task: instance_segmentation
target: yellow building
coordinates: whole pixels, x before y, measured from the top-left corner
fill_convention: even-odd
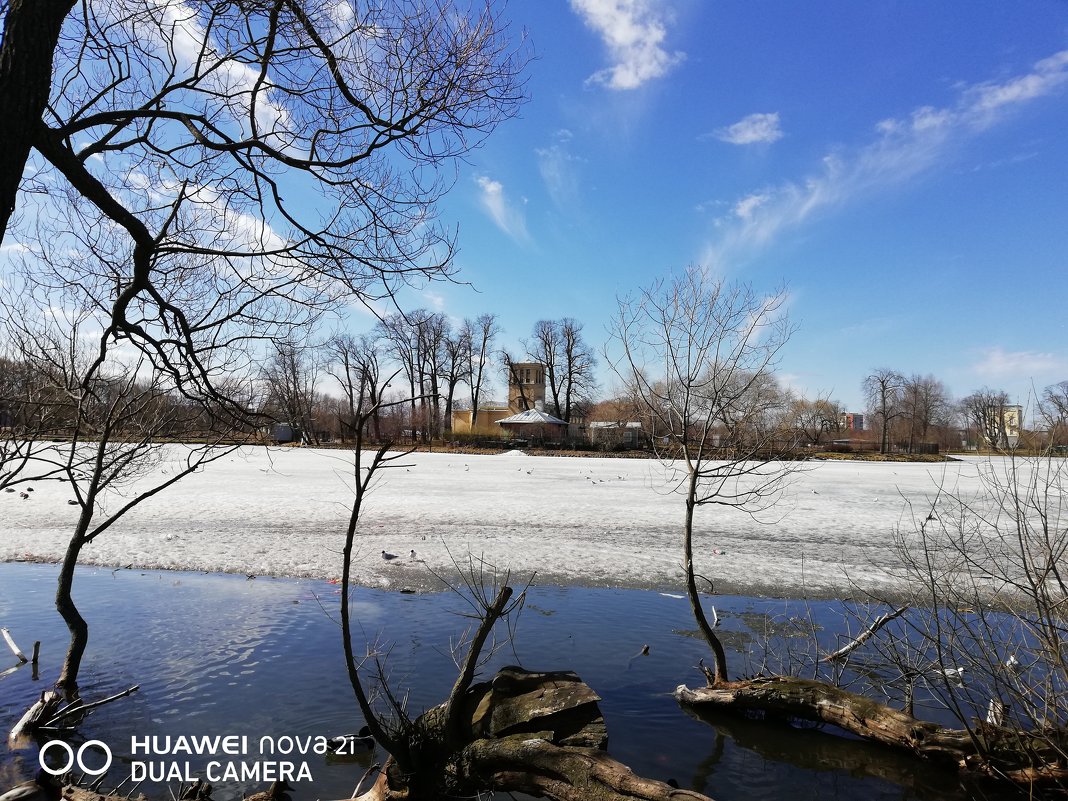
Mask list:
[[[511,416],[512,412],[508,407],[496,405],[479,408],[474,427],[472,427],[472,418],[473,414],[471,410],[453,411],[452,416],[452,432],[456,434],[472,434],[492,436],[500,436],[501,430],[498,421]]]
[[[458,434],[472,434],[498,437],[505,433],[497,423],[501,420],[526,411],[543,409],[546,395],[544,364],[533,362],[513,363],[508,370],[508,405],[490,404],[479,408],[474,426],[472,426],[472,410],[454,411],[452,415],[452,432]]]

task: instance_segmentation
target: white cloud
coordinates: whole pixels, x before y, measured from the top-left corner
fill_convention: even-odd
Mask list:
[[[442,295],[425,289],[421,294],[423,300],[425,304],[436,311],[443,311],[445,307],[445,297]]]
[[[719,227],[724,233],[701,254],[703,262],[718,267],[742,254],[766,246],[785,231],[798,227],[819,214],[857,198],[905,182],[944,163],[956,145],[1005,119],[1023,104],[1053,93],[1068,81],[1068,49],[1036,63],[1031,72],[999,83],[986,83],[962,87],[955,103],[944,108],[920,106],[905,117],[884,120],[875,125],[875,136],[869,143],[854,150],[841,149],[825,156],[819,169],[801,181],[790,181],[739,200],[734,205],[735,214]],[[763,198],[758,205],[751,199],[758,195]]]
[[[972,365],[972,372],[986,380],[1025,379],[1052,374],[1060,375],[1068,370],[1068,360],[1064,356],[1046,352],[1026,351],[1007,351],[1000,347],[992,347],[984,350],[979,361]]]
[[[967,93],[972,115],[978,117],[995,115],[1000,109],[1046,95],[1056,87],[1068,80],[1068,50],[1064,50],[1036,63],[1032,72],[1001,83],[984,83],[971,88]]]
[[[716,138],[728,143],[738,145],[745,145],[761,143],[772,143],[782,138],[783,133],[780,127],[779,113],[774,113],[754,113],[731,125],[724,128],[717,129],[713,134]]]
[[[662,77],[685,58],[685,54],[680,52],[669,53],[663,46],[666,38],[666,22],[669,15],[657,0],[571,0],[572,9],[581,17],[587,26],[599,34],[615,64],[590,76],[588,82],[601,84],[616,90],[634,89],[651,80]]]
[[[746,220],[750,219],[758,208],[770,199],[769,194],[758,193],[754,193],[737,201],[733,209],[734,215],[742,220]]]
[[[476,181],[481,190],[480,203],[500,229],[517,241],[525,241],[529,238],[527,232],[525,219],[521,210],[514,207],[506,197],[503,184],[486,176],[478,176]]]

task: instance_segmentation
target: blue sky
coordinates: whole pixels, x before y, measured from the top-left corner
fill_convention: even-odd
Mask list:
[[[529,102],[462,165],[456,185],[441,206],[443,222],[459,226],[459,278],[472,286],[435,285],[404,299],[405,305],[440,309],[458,319],[494,311],[505,329],[501,344],[517,349],[537,319],[571,316],[584,322],[588,341],[600,348],[618,296],[693,263],[766,291],[786,285],[791,319],[800,326],[783,354],[782,381],[807,396],[826,393],[861,409],[861,380],[875,367],[937,376],[959,397],[984,386],[1007,390],[1023,404],[1031,391],[1068,378],[1068,3],[1045,0],[1030,2],[703,2],[699,0],[517,0],[503,10],[517,34],[525,29],[536,56],[529,69]],[[602,372],[603,389],[612,389],[612,375]]]

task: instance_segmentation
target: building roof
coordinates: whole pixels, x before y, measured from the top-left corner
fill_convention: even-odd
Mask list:
[[[557,418],[543,411],[535,409],[531,409],[497,421],[500,425],[509,424],[545,424],[568,425],[566,421]]]

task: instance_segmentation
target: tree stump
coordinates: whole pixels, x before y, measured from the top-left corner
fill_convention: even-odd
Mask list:
[[[534,673],[515,667],[505,667],[490,681],[472,686],[463,699],[464,742],[455,744],[442,777],[457,795],[491,789],[527,793],[561,801],[709,801],[706,796],[635,775],[628,767],[612,759],[606,751],[608,736],[596,693],[573,672]],[[391,759],[374,786],[357,801],[424,801],[411,792],[413,782],[399,773]],[[427,712],[423,719],[441,713],[441,707]]]

